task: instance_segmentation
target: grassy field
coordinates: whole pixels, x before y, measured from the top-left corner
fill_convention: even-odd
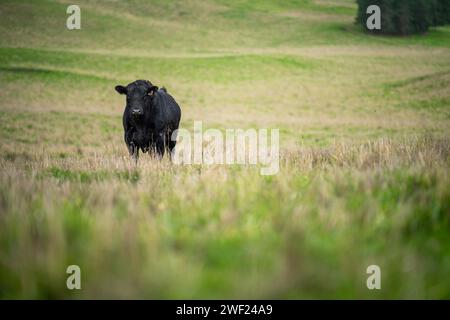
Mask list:
[[[0,298],[365,298],[450,298],[450,26],[433,29],[426,34],[402,38],[369,36],[354,24],[356,5],[352,0],[216,1],[99,1],[79,0],[83,29],[70,31],[65,28],[67,1],[0,1]],[[197,119],[207,128],[279,128],[281,149],[280,172],[273,176],[261,176],[256,166],[181,166],[143,156],[136,167],[127,155],[121,121],[125,99],[114,91],[114,85],[128,83],[137,79],[148,79],[172,93],[182,106],[182,127],[190,130]],[[66,289],[66,266],[73,264],[81,266],[83,290]],[[381,266],[382,290],[366,289],[366,267],[372,264]]]

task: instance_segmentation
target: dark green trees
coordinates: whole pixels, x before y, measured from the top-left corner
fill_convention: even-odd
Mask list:
[[[358,6],[357,23],[361,24],[368,32],[386,34],[406,35],[410,34],[426,32],[430,27],[442,25],[450,23],[450,0],[357,0]],[[371,5],[376,5],[380,7],[381,11],[381,29],[369,30],[365,27],[367,19],[370,15],[366,13],[366,8]]]

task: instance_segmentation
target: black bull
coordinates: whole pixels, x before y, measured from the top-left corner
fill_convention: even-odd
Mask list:
[[[175,137],[176,134],[172,137],[173,132],[178,129],[181,116],[181,110],[179,106],[172,96],[163,88],[159,89],[149,81],[145,80],[137,80],[125,86],[116,85],[115,89],[118,93],[126,95],[126,104],[123,116],[124,137],[129,153],[136,161],[139,155],[139,151],[155,153],[163,158],[166,148],[171,153],[176,144]]]

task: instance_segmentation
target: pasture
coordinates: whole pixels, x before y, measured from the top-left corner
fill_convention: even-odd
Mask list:
[[[365,298],[450,298],[450,26],[440,27],[425,34],[408,37],[369,36],[354,24],[357,6],[352,0],[226,1],[219,0],[155,1],[80,1],[82,30],[66,30],[67,0],[16,1],[0,0],[0,298],[265,298]],[[137,167],[130,159],[123,139],[122,116],[125,100],[113,90],[118,83],[124,85],[139,78],[167,88],[182,108],[181,128],[192,129],[195,120],[210,128],[280,128],[280,173],[263,177],[256,166],[199,165],[181,166],[142,155]],[[79,265],[82,273],[82,290],[66,289],[67,265]],[[366,268],[373,263],[381,267],[382,290],[368,290]]]

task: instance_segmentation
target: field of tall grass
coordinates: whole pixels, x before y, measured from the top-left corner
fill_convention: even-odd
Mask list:
[[[66,8],[71,2],[63,0],[18,1],[0,0],[0,284],[0,298],[158,298],[351,298],[450,298],[450,89],[450,29],[447,25],[422,35],[398,38],[366,35],[355,23],[356,5],[352,0],[214,1],[98,1],[80,0],[82,30],[66,30]],[[125,100],[114,91],[115,84],[126,84],[137,79],[147,79],[168,89],[182,106],[182,128],[192,129],[194,121],[202,121],[205,128],[280,128],[280,172],[274,176],[262,176],[257,165],[175,165],[166,158],[160,161],[143,154],[137,166],[129,158],[123,139],[121,119]],[[73,264],[81,267],[81,290],[66,289],[66,267]],[[381,290],[368,290],[366,268],[374,264],[381,267]]]

